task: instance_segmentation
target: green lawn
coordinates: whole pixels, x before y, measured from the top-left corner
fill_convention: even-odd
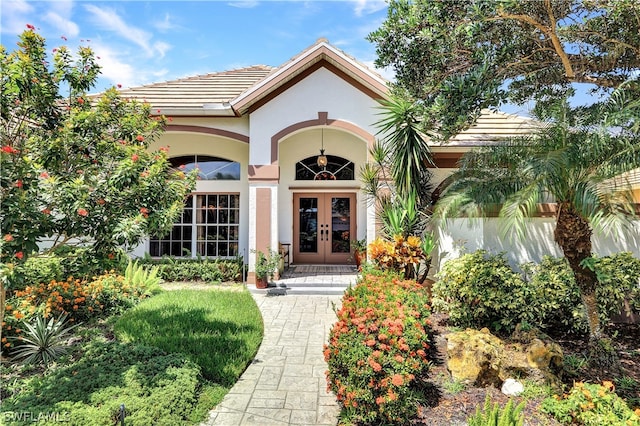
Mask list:
[[[113,425],[121,404],[125,404],[127,412],[125,425],[183,425],[196,424],[203,420],[211,408],[219,403],[257,352],[263,333],[262,317],[248,290],[232,291],[213,288],[209,290],[184,290],[165,292],[146,300],[117,319],[113,328],[86,328],[82,334],[91,338],[76,347],[71,355],[46,371],[25,370],[3,390],[3,403],[0,409],[0,416],[11,424],[33,424],[33,417],[52,416],[50,421],[42,421],[38,424],[94,425]],[[20,413],[30,412],[31,418],[21,418]]]

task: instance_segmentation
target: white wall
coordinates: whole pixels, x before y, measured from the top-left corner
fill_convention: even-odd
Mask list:
[[[498,217],[483,220],[455,219],[441,225],[437,233],[439,241],[437,251],[434,257],[434,269],[432,273],[436,272],[446,260],[458,257],[465,252],[472,252],[478,249],[485,249],[492,253],[505,252],[507,258],[513,267],[526,262],[539,262],[545,254],[558,257],[563,255],[553,238],[555,223],[554,218],[534,218],[529,221],[526,236],[523,240],[505,238],[501,238]],[[592,240],[594,253],[602,256],[625,251],[631,251],[635,257],[640,258],[640,221],[635,221],[629,229],[622,230],[616,235],[602,235],[595,232]]]

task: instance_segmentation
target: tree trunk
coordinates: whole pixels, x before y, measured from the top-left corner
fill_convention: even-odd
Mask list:
[[[582,262],[591,257],[592,253],[591,237],[592,233],[589,222],[576,212],[574,207],[566,203],[560,203],[554,235],[555,241],[561,248],[573,272],[576,283],[580,291],[587,317],[589,329],[589,338],[592,343],[603,337],[598,311],[596,296],[597,277],[595,271],[584,266]]]
[[[554,238],[562,250],[573,272],[576,283],[580,291],[582,302],[586,312],[589,330],[589,364],[595,368],[604,368],[610,371],[619,371],[621,366],[613,345],[613,341],[603,333],[599,316],[596,292],[598,281],[595,271],[584,265],[583,261],[591,257],[592,253],[591,237],[592,233],[589,222],[578,213],[573,206],[566,203],[560,203],[554,234]]]

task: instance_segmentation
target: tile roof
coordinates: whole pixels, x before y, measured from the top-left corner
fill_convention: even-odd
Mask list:
[[[196,76],[121,90],[122,96],[143,100],[151,104],[154,110],[160,109],[162,114],[170,114],[178,112],[185,114],[198,111],[202,115],[210,115],[205,112],[210,109],[212,115],[235,115],[222,112],[230,108],[229,102],[260,81],[272,72],[275,68],[263,65],[257,65],[249,67],[227,71]]]
[[[481,145],[493,142],[499,142],[501,139],[520,136],[534,132],[539,129],[542,123],[534,119],[498,111],[492,111],[485,108],[482,112],[476,123],[466,130],[452,138],[448,144],[454,146],[466,146]]]

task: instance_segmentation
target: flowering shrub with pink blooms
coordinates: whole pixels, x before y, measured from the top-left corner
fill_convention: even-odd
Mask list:
[[[357,285],[347,290],[342,300],[342,307],[337,313],[338,320],[331,329],[329,342],[324,348],[324,357],[328,364],[327,376],[328,388],[334,392],[343,410],[342,415],[351,422],[362,424],[403,424],[417,415],[417,403],[421,395],[421,388],[430,366],[428,355],[430,330],[428,296],[425,288],[410,280],[402,280],[395,275],[387,274],[365,275]]]

